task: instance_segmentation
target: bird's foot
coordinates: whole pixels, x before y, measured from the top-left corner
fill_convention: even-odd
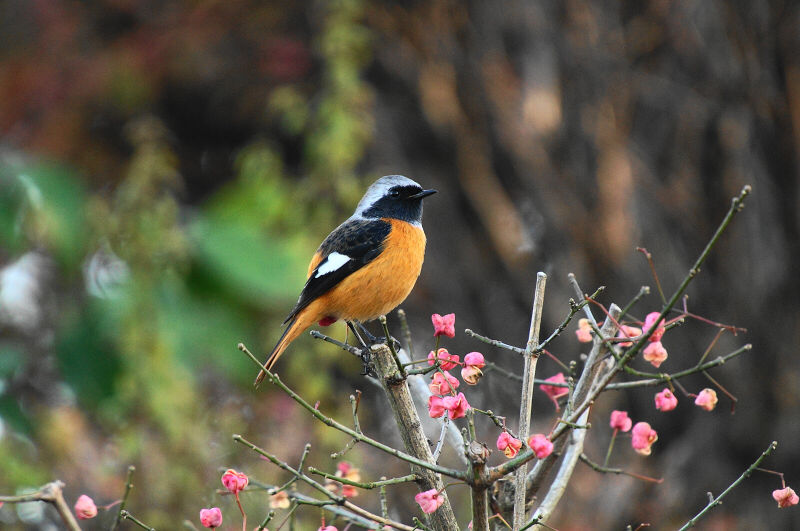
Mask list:
[[[361,353],[360,357],[362,362],[362,376],[369,376],[377,378],[377,374],[372,366],[371,359],[372,357],[370,348],[366,347],[361,349]]]

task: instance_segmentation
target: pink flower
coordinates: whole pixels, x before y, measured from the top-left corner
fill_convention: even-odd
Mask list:
[[[467,411],[470,407],[463,393],[459,392],[457,396],[448,396],[443,398],[443,406],[447,409],[451,420],[464,417]]]
[[[97,508],[92,498],[86,495],[81,495],[77,500],[74,506],[74,510],[77,517],[82,520],[94,518],[97,514]]]
[[[566,387],[553,386],[545,384],[541,384],[540,387],[554,403],[557,411],[560,409],[558,402],[558,398],[567,395],[570,390]],[[567,383],[563,373],[560,372],[546,379],[545,381],[553,383]]]
[[[639,328],[626,325],[621,325],[620,330],[618,333],[617,337],[624,338],[636,338],[642,334],[642,330]],[[618,343],[621,347],[629,347],[634,343],[631,341],[625,341]]]
[[[200,519],[201,523],[204,527],[211,528],[216,528],[220,526],[222,522],[222,514],[220,509],[216,507],[208,509],[201,509],[200,514]]]
[[[652,444],[658,439],[657,432],[646,422],[639,422],[632,428],[632,448],[638,453],[642,455],[650,455]]]
[[[483,374],[480,368],[473,366],[465,366],[461,371],[461,376],[464,381],[469,385],[476,385]]]
[[[553,444],[544,434],[535,434],[528,438],[528,445],[539,459],[543,459],[549,456],[553,450]]]
[[[460,358],[458,355],[452,355],[444,348],[440,348],[435,354],[432,350],[428,356],[428,365],[434,365],[438,359],[442,369],[446,371],[453,369],[459,364]]]
[[[232,469],[228,469],[222,476],[221,480],[226,489],[232,493],[237,494],[243,490],[249,484],[249,479],[247,475],[236,471]]]
[[[445,315],[444,316],[434,313],[431,317],[434,328],[434,337],[442,335],[452,338],[455,334],[454,324],[455,322],[455,314],[453,313]]]
[[[662,362],[666,360],[668,356],[667,352],[660,341],[656,341],[648,344],[648,345],[644,350],[643,356],[645,360],[650,362],[654,367],[658,368]]]
[[[587,343],[593,341],[592,330],[593,332],[590,322],[587,318],[581,318],[578,322],[578,329],[575,333],[579,342]]]
[[[456,391],[455,390],[460,384],[457,378],[453,377],[449,372],[445,371],[444,374],[438,372],[434,373],[432,381],[429,385],[429,388],[432,394],[442,395],[449,394]]]
[[[354,467],[347,461],[342,461],[337,464],[337,469],[336,476],[350,481],[357,482],[361,481],[360,471],[358,468]],[[343,484],[341,492],[343,497],[348,498],[358,496],[358,492],[355,486]]]
[[[647,333],[654,325],[660,314],[659,312],[651,312],[646,316],[643,329],[643,333]],[[650,342],[660,342],[663,335],[665,331],[664,325],[664,321],[662,319],[657,327],[649,339]]]
[[[444,501],[444,499],[436,489],[430,489],[430,490],[419,493],[415,495],[415,500],[420,506],[423,512],[427,514],[433,513],[441,506]]]
[[[778,508],[784,508],[789,507],[793,505],[797,505],[800,499],[793,489],[789,487],[785,487],[785,488],[773,491],[772,495],[775,500],[778,504]]]
[[[478,381],[482,376],[482,368],[485,367],[485,360],[482,354],[478,352],[471,352],[464,356],[464,367],[461,371],[461,375],[465,382],[470,385],[476,385]]]
[[[617,430],[624,432],[628,432],[631,428],[632,424],[632,420],[628,417],[628,413],[625,411],[614,410],[611,414],[610,419],[610,427]]]
[[[709,388],[705,388],[698,394],[695,400],[695,405],[696,405],[707,411],[712,411],[715,407],[718,401],[717,395],[714,390]]]
[[[510,435],[508,432],[504,431],[499,436],[496,443],[498,449],[504,452],[507,458],[512,458],[516,456],[522,446],[522,441],[519,440]]]
[[[466,354],[464,358],[464,364],[467,366],[474,366],[478,368],[482,368],[485,367],[485,360],[483,355],[479,352],[471,352]]]
[[[322,525],[324,526],[320,526],[317,531],[338,531],[338,529],[334,526],[332,525],[326,526]]]
[[[432,418],[437,418],[442,417],[446,409],[444,405],[444,399],[439,396],[431,395],[428,400],[428,404],[429,416]]]
[[[674,395],[669,389],[665,388],[664,390],[659,393],[655,394],[655,408],[663,412],[670,411],[676,408],[678,401]]]

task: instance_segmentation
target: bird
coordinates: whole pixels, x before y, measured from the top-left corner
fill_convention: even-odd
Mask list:
[[[437,192],[433,189],[426,189],[410,178],[400,175],[388,175],[377,179],[366,191],[352,215],[329,234],[318,247],[309,264],[306,282],[295,306],[283,322],[286,328],[264,364],[267,371],[271,369],[293,340],[315,323],[326,327],[343,319],[357,335],[353,324],[361,324],[386,314],[401,304],[411,292],[420,274],[424,258],[426,239],[422,226],[423,199]],[[261,370],[254,384],[259,384],[267,374]]]

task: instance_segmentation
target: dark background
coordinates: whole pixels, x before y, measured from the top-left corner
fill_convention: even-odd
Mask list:
[[[646,284],[652,293],[632,311],[639,318],[661,307],[655,284],[637,245],[649,249],[666,293],[677,287],[744,183],[754,191],[688,291],[691,312],[749,330],[744,335],[723,334],[711,357],[752,342],[754,349],[711,374],[739,400],[733,415],[728,397],[707,414],[680,393],[676,411],[659,414],[651,404],[656,388],[604,395],[595,408],[587,453],[600,462],[608,445],[608,411],[627,408],[634,420],[648,420],[660,434],[651,457],[641,459],[620,439],[611,464],[667,480],[660,486],[580,468],[552,524],[559,529],[618,529],[648,521],[654,530],[678,527],[740,474],[773,439],[780,445],[763,466],[784,472],[789,486],[800,487],[800,369],[796,353],[800,338],[798,135],[800,128],[800,6],[791,1],[405,2],[197,2],[8,0],[0,4],[0,435],[0,493],[9,494],[59,478],[66,482],[70,504],[83,492],[105,505],[121,496],[127,464],[138,466],[130,510],[156,528],[175,528],[207,505],[220,505],[231,530],[238,524],[234,503],[216,496],[220,467],[235,466],[264,481],[279,483],[287,478],[229,439],[237,432],[294,463],[306,441],[314,441],[311,464],[333,471],[329,455],[347,439],[318,426],[272,389],[250,390],[254,369],[234,347],[243,340],[260,356],[272,346],[303,282],[308,257],[329,230],[349,215],[366,186],[382,174],[401,173],[441,192],[426,201],[427,256],[421,277],[406,304],[419,356],[432,347],[429,314],[456,312],[458,335],[446,345],[460,355],[476,349],[508,369],[522,371],[514,355],[485,347],[462,333],[467,327],[514,344],[525,344],[536,271],[549,274],[543,330],[552,330],[568,311],[567,273],[574,271],[586,293],[606,285],[600,302],[625,304]],[[277,366],[284,379],[331,415],[347,420],[350,392],[364,390],[361,419],[375,436],[396,441],[393,430],[379,421],[386,406],[376,388],[358,376],[359,365],[331,347],[302,337]],[[770,495],[781,479],[761,472],[748,479],[700,524],[701,529],[788,529],[800,526],[797,509],[778,510]],[[670,357],[661,370],[676,371],[695,364],[715,335],[715,328],[692,320],[663,338]],[[468,395],[472,403],[516,420],[517,385],[491,373]],[[368,480],[405,470],[372,451],[359,447],[348,455]],[[24,516],[7,504],[0,512],[3,527],[45,529],[53,514]],[[551,348],[565,362],[581,353],[571,327]],[[413,488],[399,488],[391,498],[394,515],[409,521]],[[537,394],[534,427],[547,432],[553,420],[552,404]],[[264,518],[266,497],[255,493],[244,498],[251,522]],[[452,487],[460,521],[468,522],[465,491]],[[302,529],[318,526],[317,510],[299,510]],[[682,382],[690,393],[711,385],[700,375]],[[487,422],[478,432],[492,446],[498,430]],[[538,374],[547,377],[560,369],[543,357]],[[376,494],[356,499],[377,511]],[[100,529],[109,513],[86,525]]]

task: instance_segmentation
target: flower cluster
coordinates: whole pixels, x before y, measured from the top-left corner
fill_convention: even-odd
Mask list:
[[[441,418],[446,412],[451,420],[464,417],[470,406],[463,392],[456,392],[461,383],[449,371],[461,366],[461,375],[465,383],[475,386],[482,375],[482,369],[485,365],[485,360],[482,354],[478,352],[471,352],[465,355],[463,363],[458,355],[452,354],[445,348],[438,348],[428,354],[427,361],[430,366],[438,364],[438,368],[433,374],[429,389],[432,394],[428,400],[428,413],[431,418]],[[432,320],[434,327],[434,337],[444,336],[454,337],[455,314],[449,314],[442,316],[438,314],[432,314]]]

